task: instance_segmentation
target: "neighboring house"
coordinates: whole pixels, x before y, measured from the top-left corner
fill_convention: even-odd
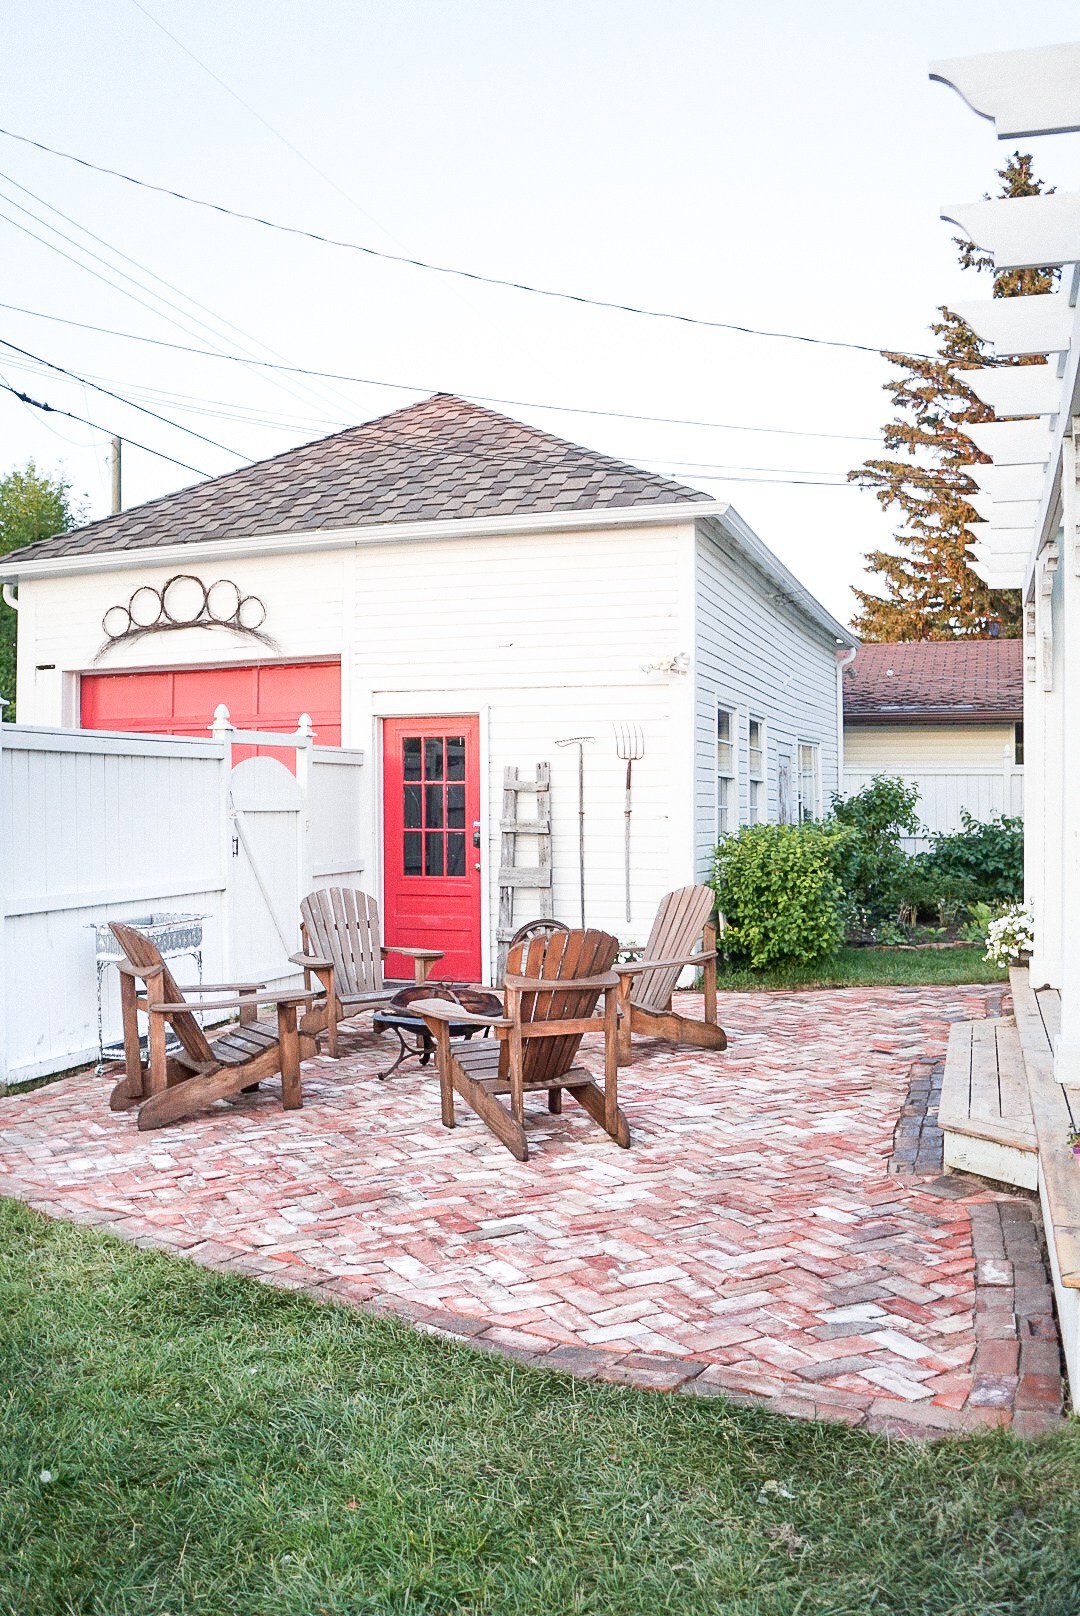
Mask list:
[[[387,416],[6,556],[0,576],[19,584],[19,719],[36,724],[205,736],[220,702],[238,725],[289,732],[307,711],[321,742],[363,748],[369,759],[363,881],[383,901],[385,930],[392,943],[446,947],[446,974],[474,979],[493,968],[498,910],[503,771],[510,765],[531,776],[538,760],[551,763],[555,915],[578,919],[578,750],[555,742],[584,735],[586,920],[642,941],[662,892],[707,874],[717,835],[746,822],[820,812],[839,782],[838,651],[855,643],[723,502],[444,394]],[[623,890],[624,778],[614,725],[638,725],[645,753],[633,766],[632,911],[627,920]],[[516,922],[536,912],[529,889],[517,892]]]
[[[991,639],[861,645],[844,674],[844,793],[852,795],[878,774],[900,775],[920,789],[919,815],[928,832],[960,829],[963,809],[982,821],[1002,814],[1021,815],[1023,807],[1023,645],[1021,640]],[[926,845],[925,837],[906,839],[911,847]]]

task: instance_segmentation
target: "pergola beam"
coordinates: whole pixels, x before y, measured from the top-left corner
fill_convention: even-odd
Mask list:
[[[975,112],[995,123],[997,138],[1003,140],[1042,134],[1064,133],[1080,129],[1080,44],[1075,43],[941,60],[930,65],[930,78],[954,88]]]

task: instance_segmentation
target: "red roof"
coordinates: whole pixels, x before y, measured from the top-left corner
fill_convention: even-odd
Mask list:
[[[857,723],[892,722],[908,719],[935,722],[971,722],[988,719],[1019,720],[1023,715],[1023,645],[1019,639],[992,639],[865,644],[859,647],[854,662],[844,671],[844,721]]]

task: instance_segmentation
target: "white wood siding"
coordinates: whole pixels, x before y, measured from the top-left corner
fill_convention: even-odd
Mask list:
[[[358,715],[367,711],[374,722],[363,741],[381,756],[380,718],[476,712],[481,722],[485,832],[482,862],[487,904],[486,958],[492,963],[498,904],[499,821],[503,770],[509,764],[528,774],[538,760],[551,762],[554,913],[572,924],[579,920],[577,750],[554,745],[561,738],[592,734],[596,741],[585,747],[586,921],[643,942],[660,895],[691,877],[691,681],[687,676],[644,673],[642,664],[691,649],[693,614],[693,526],[689,525],[551,535],[529,539],[489,539],[386,546],[358,553],[350,682]],[[613,725],[622,719],[640,725],[646,754],[633,770],[632,919],[626,922],[623,899],[623,799],[625,766],[617,757]],[[532,918],[528,893],[518,892],[515,921]]]
[[[778,756],[783,749],[791,756],[793,801],[797,783],[799,741],[820,745],[822,801],[826,808],[838,784],[838,735],[836,643],[832,635],[808,619],[739,553],[716,521],[700,522],[696,551],[697,598],[695,668],[695,862],[698,879],[708,878],[715,839],[715,716],[718,703],[737,712],[737,783],[739,824],[748,823],[749,807],[747,759],[749,717],[761,718],[766,724],[765,768],[767,819],[778,819]]]
[[[204,581],[223,576],[265,601],[276,653],[230,631],[186,630],[152,635],[113,650],[97,663],[103,613],[145,581],[160,585],[176,568],[145,563],[107,574],[27,581],[21,588],[19,712],[25,722],[76,723],[78,673],[95,669],[162,668],[341,655],[343,744],[370,750],[372,768],[362,771],[357,835],[348,856],[368,889],[381,895],[381,718],[475,712],[481,716],[486,956],[493,964],[502,773],[508,763],[527,770],[539,759],[552,763],[554,912],[572,922],[578,918],[577,750],[553,745],[558,738],[591,733],[585,761],[587,921],[643,941],[660,895],[692,878],[693,677],[643,671],[645,664],[694,650],[694,524],[666,525],[360,545],[353,549],[189,564]],[[623,901],[623,765],[616,755],[614,723],[635,722],[644,730],[645,757],[633,767],[632,920],[626,923]],[[518,893],[517,916],[530,919],[527,894]]]
[[[960,769],[973,765],[1001,767],[1006,760],[1012,765],[1015,743],[1013,724],[965,725],[879,725],[847,724],[844,733],[844,767],[898,772],[901,765],[932,766],[948,764]]]

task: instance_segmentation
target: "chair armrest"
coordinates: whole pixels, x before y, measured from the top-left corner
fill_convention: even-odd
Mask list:
[[[145,980],[162,974],[167,967],[164,962],[160,965],[141,968],[133,966],[125,957],[114,962],[119,972],[126,976],[141,980]]]
[[[408,1007],[408,1014],[422,1016],[425,1021],[430,1021],[496,1027],[509,1027],[514,1023],[506,1017],[480,1014],[469,1011],[444,999],[431,999],[411,1002]]]
[[[265,982],[230,982],[220,983],[176,984],[184,994],[193,993],[198,994],[212,992],[252,993],[265,988]]]
[[[621,975],[632,975],[647,971],[676,967],[687,967],[699,964],[717,957],[715,950],[686,956],[643,961],[630,965],[616,965],[614,969]]]
[[[333,962],[322,957],[301,953],[296,953],[289,956],[290,962],[306,969],[316,970],[333,968]]]
[[[253,1005],[268,1004],[278,1005],[296,1003],[312,1004],[314,997],[312,993],[301,991],[269,991],[228,1000],[219,1000],[194,1006],[188,1002],[150,1003],[147,1008],[150,1014],[173,1014],[184,1011],[202,1013],[207,1011],[231,1009],[247,1009]]]
[[[537,979],[507,975],[504,979],[504,986],[512,990],[555,992],[589,989],[603,990],[618,987],[618,978],[614,971],[601,975],[585,978],[563,978]]]

